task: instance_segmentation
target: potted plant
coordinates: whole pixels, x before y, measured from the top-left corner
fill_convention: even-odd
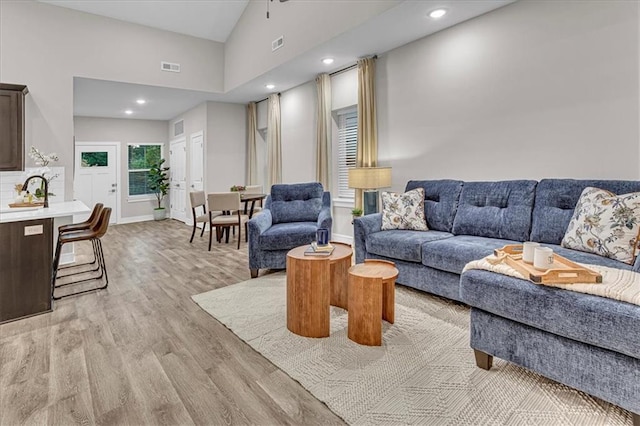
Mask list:
[[[159,162],[152,165],[149,171],[148,182],[149,188],[154,191],[158,205],[154,210],[154,220],[162,220],[166,218],[166,213],[165,209],[162,205],[162,201],[169,191],[169,181],[167,173],[169,171],[169,167],[162,167],[166,159],[161,159]]]
[[[361,217],[363,215],[363,211],[361,208],[357,208],[357,207],[351,210],[352,218],[353,218],[352,223],[357,217]]]

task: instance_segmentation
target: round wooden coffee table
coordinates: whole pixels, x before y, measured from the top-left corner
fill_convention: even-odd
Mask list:
[[[348,272],[351,262],[353,251],[350,245],[334,242],[330,243],[335,247],[332,254],[326,257],[312,256],[305,256],[304,252],[310,245],[301,246],[288,251],[286,262],[287,274],[287,328],[293,333],[307,337],[328,337],[330,329],[329,319],[330,311],[330,304],[347,309],[348,297],[347,289],[348,281]]]
[[[348,297],[349,301],[348,324],[348,338],[362,345],[380,346],[382,341],[382,328],[381,319],[394,323],[395,301],[395,280],[399,273],[393,262],[366,259],[364,263],[355,265],[350,268],[348,274]]]

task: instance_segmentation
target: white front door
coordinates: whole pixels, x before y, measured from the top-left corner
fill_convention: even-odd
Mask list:
[[[171,218],[182,221],[186,221],[186,202],[187,192],[186,169],[186,140],[183,138],[171,141],[170,148],[170,212]]]
[[[91,209],[97,203],[101,203],[112,209],[109,223],[116,223],[118,216],[118,202],[120,191],[118,184],[118,159],[119,142],[105,143],[96,143],[76,142],[75,152],[74,197],[84,203]],[[74,216],[74,222],[83,221],[88,218],[89,214]]]

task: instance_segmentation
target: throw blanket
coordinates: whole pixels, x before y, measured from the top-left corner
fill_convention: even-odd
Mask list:
[[[593,270],[601,274],[603,279],[601,284],[584,283],[568,284],[543,284],[545,285],[588,294],[609,298],[637,305],[640,305],[640,274],[632,271],[606,267],[597,265],[581,264],[583,266]],[[505,263],[501,262],[493,264],[498,260],[492,255],[485,258],[472,261],[465,265],[463,272],[474,269],[484,270],[521,279],[526,279],[522,274]]]

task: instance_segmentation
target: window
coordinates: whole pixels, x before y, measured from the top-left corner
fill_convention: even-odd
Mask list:
[[[158,162],[162,157],[162,144],[143,144],[139,145],[133,144],[128,145],[128,166],[129,188],[129,196],[138,196],[152,194],[154,192],[148,188],[148,173],[152,165]]]
[[[108,167],[108,152],[81,152],[81,167],[85,168],[90,167]]]
[[[348,187],[348,169],[356,166],[357,132],[357,108],[350,108],[337,112],[338,138],[338,163],[337,167],[338,173],[338,198],[346,198],[353,199],[355,196],[354,190]]]

